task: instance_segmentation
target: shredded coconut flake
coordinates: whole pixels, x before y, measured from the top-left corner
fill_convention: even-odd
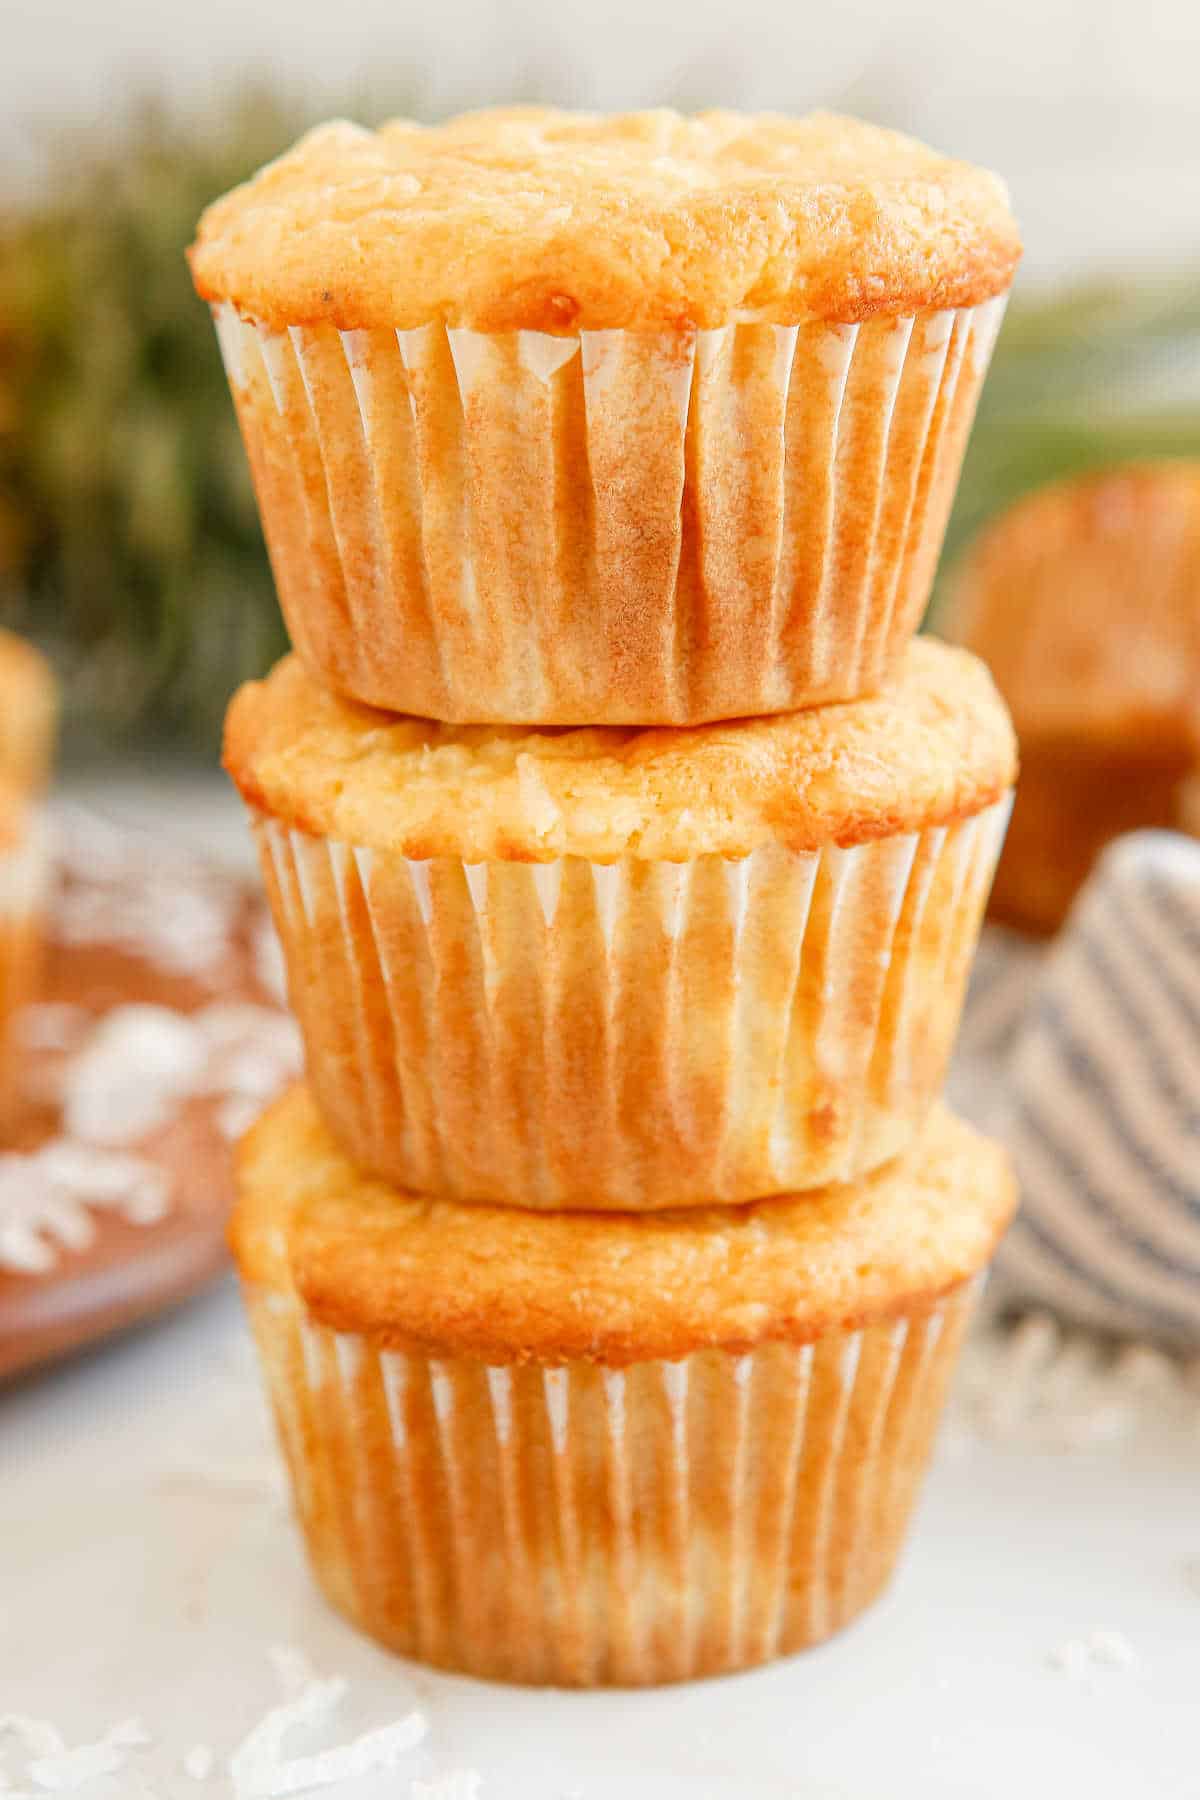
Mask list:
[[[1092,1632],[1088,1640],[1088,1651],[1093,1662],[1104,1666],[1122,1670],[1131,1669],[1137,1665],[1139,1659],[1133,1645],[1121,1632],[1110,1628],[1101,1628]]]
[[[154,1164],[129,1154],[54,1140],[33,1153],[0,1153],[0,1267],[36,1275],[54,1267],[60,1250],[85,1252],[96,1239],[96,1213],[107,1210],[136,1225],[152,1225],[168,1211],[169,1195],[165,1173]]]
[[[300,1728],[314,1729],[327,1723],[346,1692],[345,1680],[335,1678],[307,1683],[297,1696],[271,1709],[253,1729],[231,1758],[230,1771],[235,1793],[242,1800],[268,1799],[298,1791],[298,1787],[291,1784],[283,1753],[284,1739],[290,1731]]]
[[[269,1653],[279,1682],[288,1697],[264,1716],[230,1757],[228,1793],[232,1800],[281,1800],[350,1782],[374,1773],[393,1771],[426,1734],[427,1722],[419,1710],[366,1732],[345,1743],[301,1755],[288,1755],[285,1741],[293,1731],[316,1732],[330,1725],[348,1687],[342,1678],[320,1679],[302,1649],[281,1646]],[[47,1793],[92,1793],[94,1783],[102,1782],[104,1794],[117,1791],[107,1779],[119,1775],[122,1796],[137,1792],[149,1798],[149,1790],[129,1766],[130,1754],[153,1742],[136,1717],[120,1722],[97,1741],[70,1747],[54,1724],[21,1714],[0,1715],[0,1748],[11,1739],[27,1765],[24,1777],[30,1789],[17,1789],[0,1769],[0,1795],[5,1800],[38,1800]],[[432,1800],[477,1800],[480,1778],[469,1770],[455,1771],[420,1790]],[[179,1756],[176,1767],[190,1781],[205,1783],[218,1772],[219,1758],[211,1746],[200,1741]]]
[[[104,1776],[117,1773],[125,1766],[129,1751],[149,1744],[151,1740],[138,1720],[130,1719],[117,1724],[99,1741],[70,1749],[60,1748],[31,1760],[28,1773],[35,1786],[49,1792],[73,1792]]]
[[[187,1096],[209,1094],[267,1102],[299,1067],[298,1033],[292,1021],[271,1009],[245,1004],[217,1004],[190,1015],[159,1006],[140,1005],[117,1008],[106,1016],[64,1074],[62,1084],[64,1121],[69,1134],[89,1143],[133,1143],[168,1120]]]
[[[1097,1628],[1085,1638],[1072,1638],[1050,1651],[1047,1657],[1049,1665],[1074,1680],[1083,1680],[1098,1669],[1128,1671],[1136,1667],[1139,1659],[1131,1643],[1121,1632],[1110,1628]]]
[[[114,1008],[98,1025],[85,1048],[63,1075],[63,1124],[67,1134],[88,1143],[118,1145],[135,1143],[166,1122],[180,1097],[196,1090],[205,1065],[204,1045],[193,1023],[181,1013],[162,1006],[138,1005]]]
[[[114,1008],[86,1034],[76,1054],[65,1059],[56,1078],[65,1135],[33,1152],[0,1154],[0,1268],[38,1275],[53,1269],[61,1250],[85,1253],[96,1240],[97,1212],[109,1210],[133,1225],[151,1226],[168,1214],[171,1195],[162,1167],[134,1155],[131,1149],[173,1118],[191,1097],[212,1097],[217,1128],[227,1136],[239,1136],[301,1067],[301,1046],[295,1022],[273,1009],[248,1003],[216,1002],[191,1014],[149,1004]]]
[[[234,930],[242,902],[238,887],[218,872],[186,856],[164,856],[154,838],[114,826],[84,809],[63,809],[58,836],[62,864],[68,879],[55,907],[52,929],[63,942],[80,945],[110,943],[171,973],[214,983],[220,980],[228,964]]]
[[[65,1741],[57,1729],[49,1722],[18,1714],[0,1715],[0,1741],[7,1737],[16,1738],[21,1749],[29,1757],[52,1756],[60,1753],[66,1749]]]
[[[1072,1679],[1081,1679],[1086,1672],[1088,1661],[1087,1647],[1081,1639],[1070,1639],[1050,1650],[1047,1655],[1047,1662],[1050,1667],[1067,1675]]]
[[[286,1757],[283,1740],[295,1729],[314,1730],[329,1723],[346,1692],[346,1682],[340,1678],[308,1680],[297,1695],[272,1709],[251,1732],[231,1758],[230,1773],[236,1800],[277,1800],[355,1778],[378,1770],[389,1771],[422,1739],[428,1727],[423,1716],[415,1710],[402,1719],[367,1732],[345,1745],[303,1756]],[[289,1684],[308,1667],[295,1653],[275,1651],[272,1656],[282,1681]]]

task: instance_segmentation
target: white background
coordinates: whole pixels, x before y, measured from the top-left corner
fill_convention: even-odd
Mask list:
[[[324,111],[351,111],[364,92],[402,88],[425,115],[536,92],[570,103],[620,108],[669,100],[797,109],[833,102],[915,132],[944,149],[995,167],[1009,178],[1028,241],[1027,282],[1149,260],[1200,265],[1200,6],[1189,0],[923,0],[896,6],[873,0],[614,0],[438,0],[128,0],[0,0],[0,181],[27,175],[30,132],[116,116],[129,93],[150,87],[211,107],[232,76],[268,73]]]

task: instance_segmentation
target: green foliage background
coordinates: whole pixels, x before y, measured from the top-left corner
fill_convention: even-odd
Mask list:
[[[228,110],[217,129],[198,134],[151,107],[140,112],[116,142],[81,139],[60,146],[45,204],[0,224],[0,618],[48,646],[67,683],[68,750],[169,742],[212,752],[225,699],[238,679],[267,665],[284,644],[244,458],[207,308],[194,295],[183,254],[204,204],[282,149],[307,121],[266,94],[246,94]]]
[[[309,120],[272,96],[256,92],[228,106],[215,129],[195,131],[152,108],[141,111],[115,140],[80,138],[62,146],[47,197],[36,209],[0,220],[0,618],[48,646],[67,684],[68,754],[167,745],[212,757],[226,698],[237,681],[268,666],[284,642],[240,443],[209,316],[192,291],[183,253],[203,205],[284,147]],[[1145,454],[1200,454],[1200,284],[1182,282],[1144,289],[1115,286],[1043,304],[1015,301],[999,343],[965,468],[943,568],[995,508],[1059,472]]]

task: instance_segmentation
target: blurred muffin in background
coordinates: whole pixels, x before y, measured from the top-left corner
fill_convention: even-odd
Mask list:
[[[1200,839],[1200,685],[1193,697],[1189,717],[1188,730],[1191,758],[1190,773],[1180,789],[1177,821],[1179,828]]]
[[[47,781],[54,750],[58,717],[58,689],[49,664],[37,649],[13,633],[0,629],[0,781],[24,795],[41,790]]]
[[[12,633],[0,630],[0,1127],[7,1128],[18,1109],[18,1062],[15,1024],[18,1012],[36,997],[41,977],[41,920],[49,877],[47,838],[36,801],[48,778],[54,747],[58,710],[57,686],[48,664],[37,650]]]
[[[39,997],[42,973],[42,922],[49,883],[50,863],[45,834],[36,809],[6,783],[0,786],[0,1130],[7,1130],[20,1110],[20,1074],[16,1020],[21,1010]]]
[[[1200,677],[1200,461],[1133,465],[1052,485],[1020,501],[985,531],[958,568],[940,630],[986,659],[1011,709],[1021,745],[1021,783],[992,898],[993,914],[1025,929],[1048,932],[1058,928],[1102,847],[1124,831],[1153,826],[1198,827],[1200,800],[1193,772],[1200,754],[1196,699]]]

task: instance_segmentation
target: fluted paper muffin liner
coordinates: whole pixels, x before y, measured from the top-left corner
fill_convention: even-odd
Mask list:
[[[330,1601],[368,1633],[402,1654],[485,1678],[557,1685],[648,1684],[737,1670],[813,1645],[851,1621],[884,1587],[899,1552],[977,1281],[905,1316],[801,1344],[769,1343],[743,1355],[706,1349],[674,1362],[499,1366],[392,1351],[312,1323],[296,1297],[250,1285],[247,1297],[311,1564]]]
[[[627,856],[607,866],[568,856],[550,863],[411,861],[313,837],[260,814],[255,823],[270,900],[287,959],[290,998],[304,1033],[310,1082],[329,1125],[355,1162],[410,1190],[548,1208],[625,1209],[742,1200],[856,1178],[902,1151],[916,1135],[942,1082],[1009,806],[1007,798],[962,821],[840,849],[798,853],[770,844],[737,861],[707,855],[679,865]]]
[[[921,620],[975,407],[1003,310],[1003,296],[974,307],[843,325],[737,322],[712,331],[489,334],[432,324],[418,329],[342,331],[323,324],[269,330],[219,305],[216,325],[250,460],[283,610],[297,651],[330,687],[381,707],[441,720],[610,724],[678,724],[787,710],[876,691]]]

